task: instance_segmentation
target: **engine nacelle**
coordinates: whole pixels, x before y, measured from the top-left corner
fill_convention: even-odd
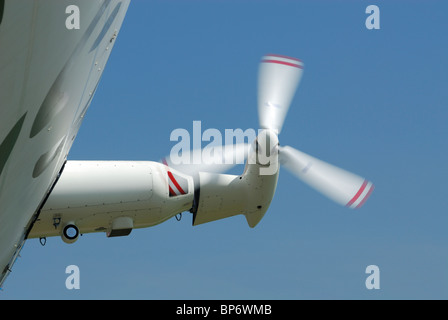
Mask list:
[[[28,237],[35,238],[61,235],[65,243],[74,243],[78,238],[80,233],[105,232],[108,237],[123,236],[129,235],[133,229],[153,226],[163,222],[184,211],[193,212],[193,225],[212,221],[239,214],[244,214],[249,225],[253,227],[261,220],[268,208],[275,192],[278,176],[278,140],[276,134],[265,129],[258,137],[249,155],[244,172],[241,176],[209,173],[199,173],[196,178],[177,171],[161,163],[145,161],[68,161],[60,178],[44,206]]]
[[[194,191],[194,185],[193,178],[157,162],[143,161],[68,161],[60,178],[44,206],[28,237],[33,238],[56,236],[61,235],[64,242],[73,243],[78,237],[80,233],[105,232],[108,237],[124,236],[129,234],[133,229],[154,226],[171,218],[177,214],[191,209],[193,205]]]

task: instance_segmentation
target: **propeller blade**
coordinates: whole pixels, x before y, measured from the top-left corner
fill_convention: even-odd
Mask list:
[[[264,129],[273,129],[280,133],[291,102],[296,90],[302,76],[304,65],[301,60],[294,58],[278,55],[270,54],[263,57],[259,67],[258,90],[258,108],[260,127]]]
[[[181,154],[173,154],[161,160],[164,164],[185,174],[193,175],[200,172],[223,173],[231,169],[238,164],[244,164],[247,157],[250,145],[243,143],[230,145],[205,147],[204,149],[197,149],[184,152]]]
[[[362,206],[368,198],[374,189],[374,185],[369,181],[359,176],[327,163],[295,149],[290,146],[280,147],[279,157],[280,163],[296,176],[315,189],[336,202],[350,208],[358,208]]]

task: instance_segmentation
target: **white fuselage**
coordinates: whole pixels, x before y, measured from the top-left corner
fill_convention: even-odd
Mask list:
[[[0,287],[3,282],[23,244],[38,212],[57,178],[79,129],[85,113],[94,94],[128,7],[130,0],[8,0],[0,2],[4,6],[0,18],[0,220]],[[66,8],[71,5],[79,7],[80,21],[80,29],[68,29],[65,24],[71,13],[66,13]]]

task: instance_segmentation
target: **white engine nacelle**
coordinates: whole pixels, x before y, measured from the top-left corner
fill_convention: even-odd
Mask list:
[[[46,237],[61,235],[64,242],[71,243],[75,241],[80,234],[95,232],[105,232],[108,237],[123,236],[128,235],[133,229],[153,226],[167,220],[179,213],[190,210],[193,204],[194,188],[193,178],[178,172],[158,162],[143,161],[139,162],[127,161],[68,161],[62,174],[57,184],[49,197],[31,231],[28,238]]]
[[[125,236],[130,234],[133,229],[153,226],[165,221],[182,212],[189,211],[193,213],[193,225],[200,224],[240,214],[245,216],[250,227],[255,227],[265,214],[275,193],[278,176],[278,140],[276,134],[266,130],[258,137],[249,155],[244,172],[241,176],[200,172],[194,182],[193,177],[181,173],[161,163],[144,161],[139,162],[125,161],[70,161],[66,163],[65,168],[58,182],[49,197],[31,231],[27,238],[39,238],[60,235],[65,243],[74,243],[82,233],[105,232],[108,237]]]

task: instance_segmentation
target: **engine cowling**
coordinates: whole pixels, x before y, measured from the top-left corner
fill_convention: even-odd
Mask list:
[[[250,227],[255,227],[263,217],[269,207],[275,193],[279,173],[278,152],[278,137],[273,131],[265,130],[260,133],[251,149],[249,153],[244,172],[241,176],[222,174],[200,172],[196,181],[195,196],[195,204],[192,210],[193,214],[193,225],[197,225],[229,217],[240,214],[244,215]]]
[[[35,238],[61,235],[64,242],[73,243],[80,234],[95,232],[105,232],[108,237],[123,236],[128,235],[133,229],[154,226],[171,218],[177,214],[191,209],[193,203],[194,187],[193,178],[157,162],[143,161],[68,161],[60,178],[44,206],[28,237]],[[75,238],[69,234],[76,234]]]

